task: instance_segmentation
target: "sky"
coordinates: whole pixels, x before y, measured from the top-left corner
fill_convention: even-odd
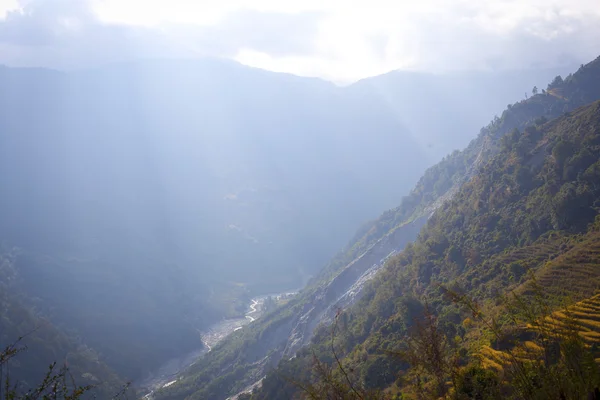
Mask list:
[[[451,71],[516,69],[557,66],[588,62],[600,55],[600,0],[266,0],[0,0],[0,63],[12,66],[28,66],[76,69],[135,59],[220,57],[233,59],[247,65],[280,72],[319,77],[339,83],[347,83],[397,69],[441,73]]]

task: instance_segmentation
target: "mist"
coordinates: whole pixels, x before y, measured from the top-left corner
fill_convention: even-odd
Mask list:
[[[600,16],[588,2],[532,4],[529,10],[496,8],[458,3],[453,7],[408,7],[406,12],[421,22],[398,27],[386,12],[362,6],[346,11],[334,4],[276,5],[265,2],[250,8],[227,2],[222,8],[204,5],[176,14],[157,1],[138,15],[132,12],[145,6],[133,1],[124,6],[111,1],[33,0],[0,3],[0,97],[0,290],[3,313],[0,347],[32,330],[32,356],[14,370],[20,378],[31,382],[43,375],[43,366],[55,359],[72,359],[72,368],[85,378],[104,382],[101,397],[128,380],[141,392],[177,381],[172,378],[234,333],[251,324],[331,279],[351,279],[335,272],[342,253],[365,249],[364,243],[382,243],[393,236],[380,236],[398,206],[422,191],[421,180],[486,133],[484,127],[502,116],[505,108],[535,96],[559,75],[565,77],[596,55]],[[434,202],[463,178],[447,175],[423,202]],[[463,25],[450,21],[454,16],[464,16]],[[434,213],[430,203],[418,211]],[[398,10],[397,22],[409,18]]]

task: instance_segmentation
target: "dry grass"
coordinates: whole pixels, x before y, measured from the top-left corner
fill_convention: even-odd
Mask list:
[[[595,295],[600,289],[600,234],[596,232],[590,232],[571,248],[542,267],[537,274],[537,283],[553,295],[565,296],[578,299]],[[600,304],[590,299],[590,300],[581,304],[581,312],[585,309],[600,310]]]
[[[600,293],[562,310],[556,311],[542,320],[537,324],[527,324],[521,329],[532,332],[549,332],[556,337],[564,337],[575,329],[587,347],[600,344]],[[545,350],[539,343],[532,341],[525,341],[519,343],[509,351],[496,350],[488,346],[483,346],[478,355],[483,367],[492,369],[499,372],[504,370],[507,365],[513,361],[534,361],[539,359]],[[600,357],[596,359],[600,364]]]

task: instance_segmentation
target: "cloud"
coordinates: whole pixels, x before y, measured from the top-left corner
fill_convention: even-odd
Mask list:
[[[70,36],[75,34],[93,20],[93,13],[86,2],[71,0],[33,0],[29,1],[21,1],[21,9],[8,12],[0,25],[0,41],[16,45],[33,46],[42,46],[51,45]]]
[[[313,51],[319,22],[324,14],[317,12],[305,12],[294,14],[271,12],[264,12],[253,10],[240,10],[227,15],[219,24],[211,26],[199,26],[190,24],[181,26],[173,25],[163,28],[172,43],[187,43],[188,48],[197,54],[233,57],[240,48],[250,48],[276,56],[305,55]]]
[[[560,14],[557,10],[540,11],[535,14],[525,17],[526,13],[515,15],[496,15],[489,9],[486,13],[478,12],[469,16],[467,11],[463,17],[456,13],[443,16],[420,16],[417,26],[413,26],[395,36],[395,40],[402,41],[409,36],[411,45],[407,47],[399,46],[390,48],[387,57],[396,57],[410,52],[415,63],[415,67],[436,71],[462,69],[504,69],[525,68],[537,65],[546,65],[553,66],[582,59],[588,59],[597,55],[600,35],[600,15],[591,14],[577,18]],[[396,52],[399,47],[402,53]]]
[[[0,24],[0,62],[11,65],[44,66],[70,68],[98,63],[126,59],[128,54],[134,55],[145,50],[146,44],[156,38],[155,31],[141,28],[106,24],[99,22],[88,2],[77,0],[22,0],[20,9],[8,12]]]
[[[31,65],[73,68],[133,58],[218,56],[232,58],[252,66],[346,82],[396,69],[439,71],[474,69],[509,69],[559,65],[590,60],[600,53],[600,10],[596,0],[493,0],[481,1],[459,0],[360,0],[350,3],[339,0],[222,0],[217,3],[211,0],[47,0],[20,0],[20,9],[8,13],[0,23],[0,62],[15,65]]]
[[[230,13],[217,25],[209,26],[189,24],[178,25],[168,24],[157,27],[133,25],[103,21],[94,13],[91,2],[80,0],[31,0],[21,2],[21,8],[7,13],[6,17],[0,21],[0,62],[12,65],[31,65],[64,68],[76,68],[103,63],[127,60],[134,58],[178,57],[185,58],[203,56],[234,57],[239,48],[249,47],[278,56],[293,54],[305,54],[311,51],[320,15],[316,12],[306,12],[295,14],[241,10]]]
[[[317,75],[344,82],[351,81],[359,77],[383,73],[393,69],[404,69],[439,72],[456,70],[495,69],[515,69],[545,66],[553,67],[588,61],[600,55],[600,9],[595,1],[579,0],[549,1],[459,1],[423,0],[398,7],[385,0],[370,0],[370,7],[347,9],[332,14],[322,22],[315,49],[311,55],[277,57],[250,49],[241,49],[236,58],[243,63],[264,68],[291,72],[303,75]]]

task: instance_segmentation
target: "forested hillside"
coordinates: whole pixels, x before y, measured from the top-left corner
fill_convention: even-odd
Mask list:
[[[402,157],[418,171],[417,149],[403,132],[402,126],[375,109],[361,114],[347,110],[361,108],[352,100],[345,99],[334,85],[323,81],[261,71],[225,61],[187,62],[138,62],[72,73],[38,69],[0,68],[0,171],[3,195],[0,201],[0,241],[21,250],[14,261],[18,287],[49,320],[78,336],[102,355],[102,359],[124,376],[138,379],[172,357],[203,347],[197,331],[224,317],[243,313],[250,294],[298,288],[345,240],[350,228],[402,193],[399,188],[386,189],[371,179],[375,158],[391,164],[391,148],[413,149]],[[365,188],[362,196],[347,196],[344,208],[338,207],[342,196],[357,185]]]
[[[531,89],[533,77],[549,76],[555,71],[537,70],[507,74],[478,74],[476,79],[423,75],[424,82],[414,87],[384,76],[344,88],[323,81],[258,70],[223,60],[155,61],[111,65],[95,69],[65,72],[32,68],[0,68],[0,186],[0,240],[8,249],[18,248],[13,263],[16,273],[14,288],[26,299],[24,306],[49,319],[54,326],[98,352],[100,359],[126,379],[139,379],[169,359],[204,347],[197,332],[220,318],[243,315],[249,296],[302,287],[350,237],[354,228],[398,202],[426,167],[454,148],[453,138],[467,140],[474,134],[467,128],[481,122],[475,113],[463,116],[453,131],[438,131],[429,124],[430,114],[412,115],[408,125],[406,99],[392,99],[380,90],[382,85],[408,96],[420,89],[419,102],[429,98],[431,108],[441,110],[433,119],[444,120],[451,103],[461,102],[465,110],[476,106],[487,112],[496,101],[505,101]],[[464,90],[455,98],[422,95],[457,81]],[[489,102],[471,96],[483,87]]]
[[[20,394],[39,387],[44,381],[50,366],[56,363],[55,374],[63,367],[68,367],[68,373],[79,387],[93,386],[92,390],[88,391],[83,398],[96,398],[109,399],[121,392],[128,384],[101,360],[101,355],[73,336],[66,334],[48,319],[36,313],[36,308],[27,295],[15,287],[18,274],[14,263],[18,255],[18,249],[0,248],[0,308],[1,312],[0,323],[0,354],[0,379],[2,386],[0,397],[11,398],[9,394],[13,387]],[[122,393],[135,398],[135,391],[131,388]]]
[[[314,315],[320,304],[335,304],[335,298],[350,288],[351,284],[339,284],[340,278],[348,276],[348,272],[357,279],[360,275],[352,274],[352,269],[361,264],[369,268],[370,253],[384,251],[376,260],[385,256],[391,251],[401,251],[408,240],[415,239],[421,222],[453,198],[459,190],[465,191],[470,186],[463,186],[499,153],[517,146],[521,156],[531,148],[523,146],[533,140],[529,136],[548,121],[578,107],[600,98],[600,58],[564,78],[556,77],[541,93],[508,106],[500,117],[495,117],[463,151],[455,151],[426,171],[410,194],[403,199],[400,206],[386,212],[378,219],[363,226],[344,250],[337,255],[297,298],[253,326],[233,335],[188,371],[181,382],[157,394],[158,398],[222,398],[236,393],[250,383],[261,378],[265,369],[276,364],[281,357],[290,357],[289,349],[311,336],[315,321],[329,321],[320,314]],[[380,307],[384,316],[399,305],[390,300],[393,292],[387,285],[399,285],[396,278],[385,276],[386,284],[380,287],[370,286],[365,299],[379,299],[375,310],[368,304],[362,303],[351,310],[360,309],[369,326],[376,321],[382,324],[387,320],[378,314]],[[423,275],[415,273],[418,278],[407,286],[429,287],[432,274],[436,267],[427,263]],[[471,250],[453,248],[451,252],[460,261],[479,253],[477,239],[474,234],[469,243],[474,245]],[[487,289],[486,296],[497,295],[503,291],[502,274],[491,273],[498,281]],[[347,350],[369,337],[372,329],[363,326],[361,335],[346,342]],[[306,358],[293,361],[293,365],[304,362],[303,367],[307,371],[311,356],[304,353]],[[523,226],[524,232],[535,230],[534,236],[548,228]],[[376,356],[369,364],[390,363],[385,357]],[[276,387],[288,387],[285,383],[271,377]],[[398,365],[391,362],[387,378]],[[546,154],[537,152],[537,164]],[[524,171],[519,170],[519,179],[523,178]],[[500,170],[494,174],[494,179],[501,175]],[[294,367],[293,377],[300,372]],[[321,341],[328,337],[321,332]],[[266,396],[275,394],[265,390]],[[513,191],[513,196],[523,195]],[[548,255],[539,255],[543,260]],[[479,271],[472,274],[479,276]]]
[[[0,400],[547,400],[600,400],[600,56],[600,9],[594,0],[504,0],[334,1],[0,0]]]
[[[275,365],[282,358],[293,356],[298,343],[304,343],[312,334],[316,321],[328,322],[333,309],[314,313],[323,309],[322,304],[335,306],[335,299],[349,289],[352,283],[340,283],[340,278],[348,279],[348,274],[358,280],[360,274],[352,273],[357,265],[371,266],[372,260],[378,260],[391,251],[401,251],[408,240],[414,240],[423,221],[433,213],[429,226],[440,216],[451,216],[441,206],[447,207],[466,194],[483,167],[495,170],[490,184],[502,187],[504,170],[493,163],[513,150],[523,158],[542,135],[540,129],[549,129],[546,122],[580,106],[600,98],[600,58],[564,78],[556,77],[542,93],[508,106],[500,117],[495,117],[463,151],[455,151],[426,171],[410,194],[403,199],[400,206],[386,212],[378,219],[363,226],[344,250],[337,255],[297,298],[252,326],[234,334],[186,372],[180,382],[156,394],[160,399],[197,398],[223,398],[236,393],[262,377],[265,370]],[[397,331],[396,341],[407,331],[397,326],[406,326],[414,315],[404,315],[405,321],[399,325],[386,320],[397,310],[405,309],[404,300],[393,301],[399,290],[434,287],[442,260],[435,264],[432,259],[414,273],[413,281],[401,283],[398,277],[387,275],[393,267],[377,277],[376,283],[359,293],[364,299],[349,312],[360,314],[363,325],[357,325],[343,345],[348,352],[358,343],[369,340],[382,340],[379,329]],[[445,246],[451,246],[448,260],[444,254],[443,263],[481,262],[493,253],[481,253],[478,232],[470,237],[466,248],[464,243],[449,245],[447,239],[438,238]],[[291,362],[291,370],[279,370],[265,381],[265,388],[259,398],[288,398],[284,394],[269,391],[270,382],[276,388],[289,388],[289,382],[280,382],[281,372],[299,376],[310,369],[311,357],[306,349],[303,356]],[[530,241],[549,229],[540,215],[530,215],[529,222],[518,226],[516,243],[523,243],[521,236],[531,234]],[[384,375],[393,380],[398,364],[381,355],[378,347],[375,355],[368,363],[355,362],[356,371],[364,371],[372,366],[389,365]],[[494,268],[485,273],[494,278],[494,282],[477,288],[485,291],[486,298],[501,293],[508,278]],[[458,269],[466,282],[483,280],[482,271],[487,271],[487,265],[481,269]],[[514,173],[518,182],[538,182],[521,168],[530,167],[528,162]],[[539,167],[547,154],[536,150],[535,167]],[[507,188],[513,201],[525,195],[514,188]],[[465,230],[448,226],[448,236],[460,234]],[[326,327],[315,340],[327,342]],[[500,243],[490,247],[490,251],[500,251]],[[534,261],[545,260],[548,254],[540,254]],[[462,207],[470,207],[472,199],[465,200]],[[498,238],[513,238],[496,232]],[[490,219],[490,225],[498,222],[495,217]],[[500,193],[493,200],[505,199]],[[413,245],[402,255],[415,250]],[[483,198],[476,203],[487,204]],[[462,208],[458,218],[464,218]],[[327,353],[326,345],[320,354]],[[523,264],[534,262],[523,259]],[[401,254],[391,264],[397,263]],[[423,239],[433,245],[432,240]]]
[[[375,389],[386,390],[381,396],[392,398],[403,392],[409,398],[417,395],[408,379],[418,364],[403,375],[410,363],[389,353],[405,351],[411,328],[426,308],[435,315],[435,325],[444,341],[456,347],[458,365],[464,366],[463,373],[481,367],[490,373],[487,383],[505,387],[496,393],[491,386],[482,390],[490,398],[500,398],[500,393],[509,393],[517,398],[523,398],[507,369],[487,367],[494,362],[476,355],[502,349],[502,330],[497,337],[488,325],[477,325],[478,313],[447,298],[448,291],[476,302],[479,312],[495,315],[509,314],[500,298],[513,290],[524,298],[539,296],[546,307],[558,310],[574,301],[590,298],[600,290],[600,272],[597,248],[598,230],[600,135],[600,101],[579,108],[551,121],[541,117],[553,108],[586,101],[600,94],[597,77],[600,60],[596,60],[557,86],[549,86],[550,92],[513,106],[488,131],[498,140],[489,151],[490,155],[456,193],[436,210],[415,242],[391,260],[367,289],[363,297],[355,306],[341,314],[335,340],[335,348],[345,371],[351,371],[351,382],[362,390]],[[331,348],[331,327],[324,326],[315,335],[314,344],[267,376],[254,398],[291,398],[293,393],[302,394],[302,389],[290,382],[311,382],[315,356],[323,362],[336,367]],[[590,358],[599,357],[593,345],[600,332],[593,313],[595,303],[586,300],[575,307],[573,321],[585,338],[581,348]],[[554,391],[547,397],[551,383],[540,381],[538,391],[543,398],[579,398],[566,388],[568,381],[555,382]],[[444,384],[434,390],[426,386],[436,378],[426,374],[421,376],[425,392],[430,389],[433,397],[450,394]],[[500,129],[511,121],[518,121],[525,125],[504,135],[499,134]],[[582,381],[587,385],[598,385],[597,376],[585,376]],[[572,98],[564,103],[552,99],[559,92]],[[548,366],[560,370],[563,358]],[[452,390],[467,390],[466,386],[454,385]],[[546,317],[553,321],[557,319],[557,313]],[[536,119],[531,110],[541,110]],[[542,308],[533,310],[543,317]],[[468,397],[468,392],[457,394]]]

